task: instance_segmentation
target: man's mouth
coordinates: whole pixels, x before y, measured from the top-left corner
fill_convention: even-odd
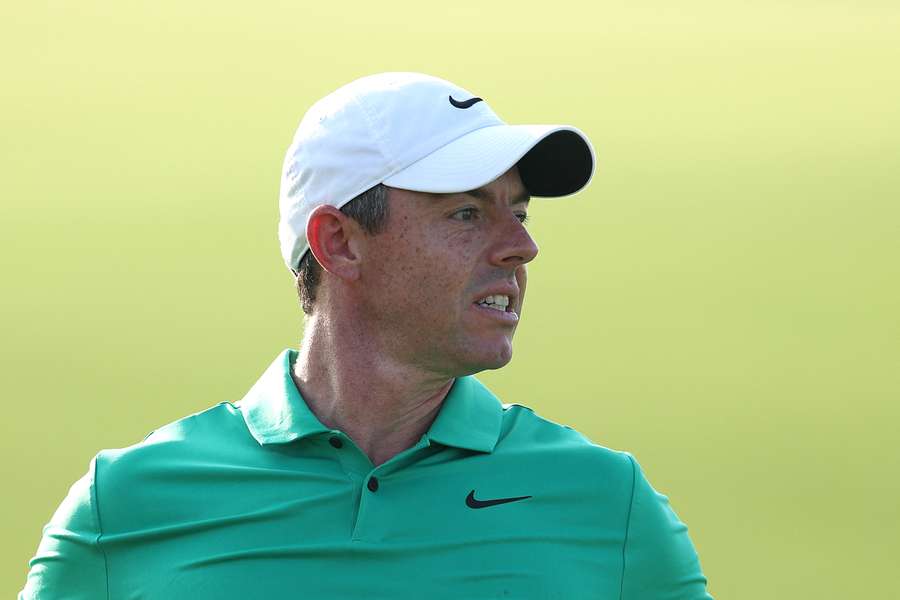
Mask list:
[[[477,305],[497,310],[505,313],[508,309],[509,303],[509,296],[503,295],[490,295],[474,303]]]

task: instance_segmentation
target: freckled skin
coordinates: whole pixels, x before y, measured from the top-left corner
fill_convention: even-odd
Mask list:
[[[365,253],[359,282],[365,290],[362,311],[373,326],[368,329],[385,333],[379,346],[403,363],[417,365],[430,372],[455,377],[504,366],[512,358],[512,340],[517,325],[488,319],[472,302],[497,285],[512,285],[520,289],[518,298],[512,298],[510,308],[520,315],[527,277],[525,265],[537,255],[538,248],[520,220],[526,211],[527,203],[508,204],[525,190],[517,170],[513,168],[483,188],[488,193],[486,198],[475,198],[467,194],[435,194],[389,189],[389,219],[384,232],[365,239]]]

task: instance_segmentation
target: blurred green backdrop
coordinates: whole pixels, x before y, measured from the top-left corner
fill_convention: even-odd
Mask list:
[[[237,401],[280,349],[298,344],[303,321],[276,240],[277,192],[282,155],[301,116],[311,102],[357,76],[385,70],[418,70],[451,79],[483,97],[509,122],[565,122],[585,129],[598,149],[598,172],[590,190],[573,199],[533,203],[531,228],[542,249],[530,272],[529,298],[511,366],[481,376],[505,401],[528,404],[550,419],[575,426],[601,445],[632,451],[690,529],[713,593],[720,599],[894,597],[900,540],[898,425],[900,268],[900,6],[895,2],[557,2],[532,9],[518,2],[372,3],[86,1],[19,3],[2,9],[0,92],[2,328],[4,541],[0,554],[0,595],[11,597],[21,586],[44,524],[98,449],[134,444],[155,427],[224,400]]]

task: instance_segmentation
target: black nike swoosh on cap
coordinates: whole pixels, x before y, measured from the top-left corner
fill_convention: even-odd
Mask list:
[[[483,101],[483,99],[479,97],[474,97],[470,99],[463,101],[457,101],[450,95],[448,97],[450,102],[454,107],[462,109],[466,109],[472,106],[478,102]]]
[[[471,490],[467,496],[465,501],[467,506],[470,508],[477,509],[527,499],[533,496],[526,496],[485,500],[479,500],[474,497],[475,490]]]

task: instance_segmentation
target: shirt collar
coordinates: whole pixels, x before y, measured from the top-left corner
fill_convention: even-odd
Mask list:
[[[292,365],[297,355],[297,350],[285,349],[277,357],[239,403],[240,409],[250,432],[260,444],[285,443],[332,430],[320,422],[304,401],[291,376]],[[490,391],[473,376],[465,376],[455,380],[426,436],[430,440],[446,445],[484,452],[492,452],[498,440],[502,418],[502,404]]]

